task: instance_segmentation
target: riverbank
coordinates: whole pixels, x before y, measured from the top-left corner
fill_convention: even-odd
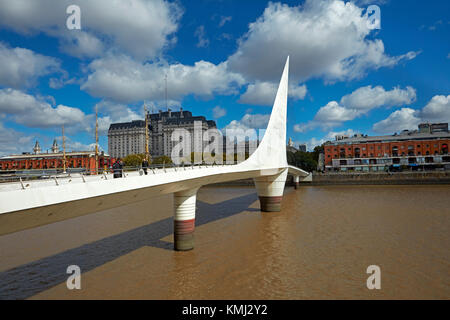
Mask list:
[[[443,185],[450,184],[450,171],[429,171],[427,172],[395,172],[345,173],[313,173],[313,177],[312,182],[301,182],[300,185],[311,185],[315,186],[328,185],[425,185],[429,184],[438,185]],[[253,179],[246,179],[214,184],[214,186],[254,186]],[[288,176],[288,180],[286,184],[290,187],[294,185],[291,177]]]
[[[445,184],[450,184],[450,171],[430,171],[428,172],[391,172],[357,173],[313,173],[313,181],[305,184],[312,185],[413,185],[436,184],[440,185]]]

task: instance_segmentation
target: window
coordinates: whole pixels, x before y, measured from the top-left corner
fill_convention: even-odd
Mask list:
[[[394,156],[398,156],[398,147],[397,146],[393,146],[392,151],[392,155]]]

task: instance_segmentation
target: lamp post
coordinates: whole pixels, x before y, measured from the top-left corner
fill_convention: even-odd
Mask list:
[[[66,173],[66,160],[65,143],[65,138],[64,129],[64,125],[62,125],[62,131],[63,147],[63,173]]]

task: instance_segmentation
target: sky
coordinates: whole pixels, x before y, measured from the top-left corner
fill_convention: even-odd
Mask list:
[[[115,1],[107,0],[0,0],[0,156],[31,151],[36,140],[40,142],[43,152],[51,148],[54,138],[61,144],[61,126],[65,125],[67,150],[92,150],[95,140],[95,109],[99,110],[100,148],[107,151],[107,131],[111,123],[144,119],[144,101],[151,111],[165,110],[165,76],[167,80],[168,106],[176,112],[181,108],[215,121],[220,129],[264,129],[267,124],[285,61],[290,55],[290,67],[287,139],[292,138],[296,145],[305,143],[309,150],[341,134],[387,135],[407,129],[414,130],[420,122],[450,122],[450,1],[353,0],[293,1],[269,2],[261,0],[194,0],[182,1],[142,0]],[[66,11],[71,4],[80,7],[80,29],[67,27],[74,24],[73,11]],[[379,11],[367,8],[378,5]]]

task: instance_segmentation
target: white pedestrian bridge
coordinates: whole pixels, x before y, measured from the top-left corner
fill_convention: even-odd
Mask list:
[[[0,184],[0,235],[6,234],[34,227],[144,200],[154,196],[165,194],[174,194],[174,249],[179,250],[189,250],[193,248],[193,236],[195,225],[196,194],[200,187],[210,184],[252,178],[254,179],[262,211],[279,211],[288,172],[293,176],[297,187],[299,180],[311,180],[311,174],[305,171],[287,164],[286,155],[286,127],[289,63],[288,57],[282,76],[266,132],[257,149],[247,160],[235,165],[212,165],[179,167],[150,170],[148,175],[142,175],[138,172],[125,173],[122,178],[114,179],[112,174],[86,176],[82,175],[72,175],[64,178],[56,177],[44,180],[26,181]]]

